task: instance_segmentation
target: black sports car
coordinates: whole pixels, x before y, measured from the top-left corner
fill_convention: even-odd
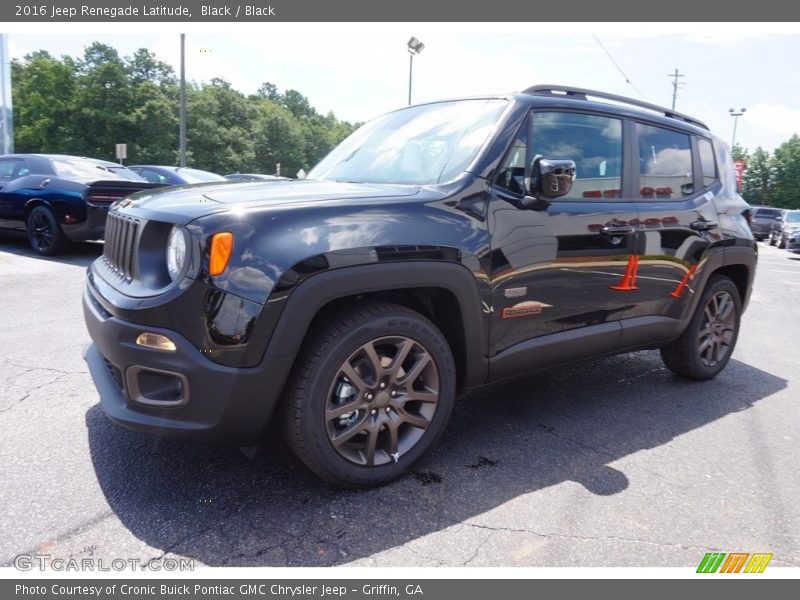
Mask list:
[[[0,155],[0,229],[27,231],[31,246],[42,255],[56,255],[68,242],[103,239],[108,205],[136,191],[160,186],[148,182],[125,167],[116,163],[89,158],[63,155],[29,154]]]

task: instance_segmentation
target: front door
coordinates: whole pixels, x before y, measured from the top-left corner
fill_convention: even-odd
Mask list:
[[[629,190],[623,188],[623,120],[609,116],[565,111],[536,111],[529,116],[495,178],[489,213],[489,225],[492,238],[491,268],[492,302],[492,321],[490,335],[490,355],[499,359],[505,353],[528,355],[534,367],[539,355],[549,363],[557,362],[558,351],[577,359],[582,346],[587,356],[616,348],[621,328],[618,322],[632,311],[632,293],[636,288],[638,214]],[[576,163],[576,177],[569,195],[525,209],[521,204],[532,159],[538,156],[554,159],[570,159]],[[500,366],[504,361],[497,359],[492,378],[501,378],[506,369]],[[568,346],[578,342],[578,348]]]

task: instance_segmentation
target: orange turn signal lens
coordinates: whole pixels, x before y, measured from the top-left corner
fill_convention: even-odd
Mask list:
[[[209,273],[213,276],[222,274],[226,268],[232,252],[234,239],[232,233],[228,232],[217,233],[212,236],[209,266]]]

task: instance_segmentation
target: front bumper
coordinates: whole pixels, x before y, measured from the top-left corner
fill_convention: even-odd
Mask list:
[[[128,428],[155,434],[191,438],[201,441],[239,445],[250,445],[258,442],[275,407],[283,381],[283,376],[272,378],[264,365],[253,368],[238,368],[221,365],[210,360],[183,336],[173,330],[137,325],[112,316],[94,299],[88,285],[83,296],[84,317],[93,342],[85,351],[85,359],[100,396],[102,407],[112,420]],[[143,331],[164,335],[174,342],[176,350],[172,352],[144,347],[136,344],[136,339]],[[181,381],[168,398],[149,392],[159,377],[166,381]]]

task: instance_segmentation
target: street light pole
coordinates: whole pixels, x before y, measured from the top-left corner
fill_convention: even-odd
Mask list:
[[[407,48],[410,55],[409,72],[408,100],[408,104],[411,105],[412,89],[413,57],[421,52],[425,47],[425,45],[415,37],[411,37],[407,43]]]
[[[412,83],[413,64],[413,60],[414,54],[410,52],[409,55],[409,73],[408,96],[408,105],[411,105]]]
[[[740,108],[738,112],[734,109],[730,107],[729,113],[734,119],[733,135],[732,136],[731,150],[733,150],[735,143],[737,126],[738,122],[738,118],[746,112],[746,108]]]
[[[186,167],[186,98],[185,75],[185,34],[181,32],[180,37],[180,97],[179,120],[179,167]]]

